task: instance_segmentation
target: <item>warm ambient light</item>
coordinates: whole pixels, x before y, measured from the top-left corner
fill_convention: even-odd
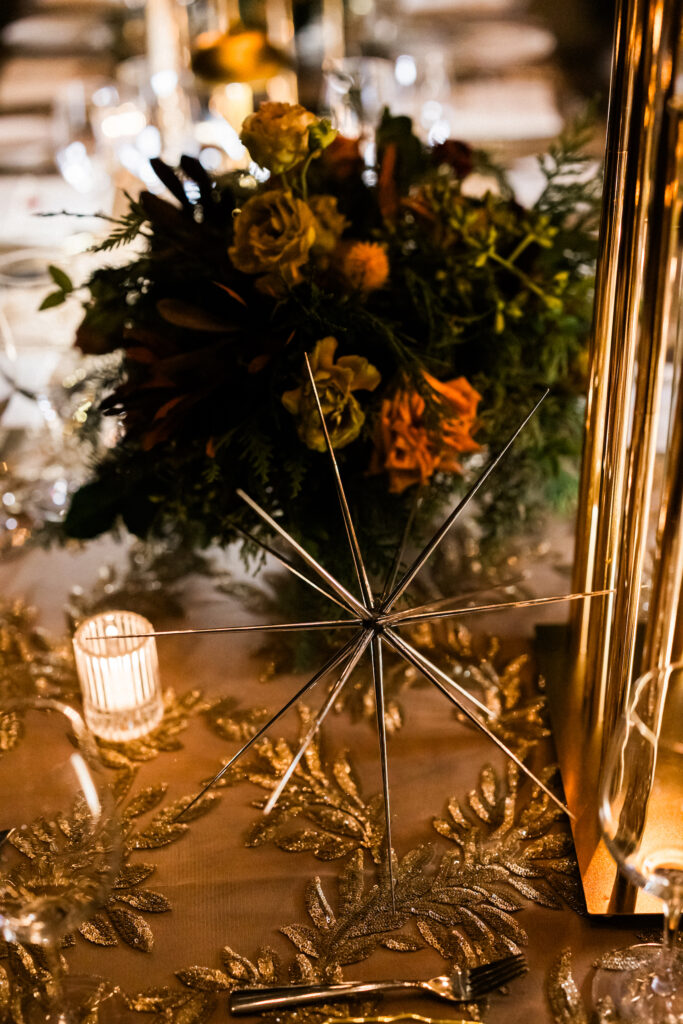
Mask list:
[[[113,611],[98,614],[82,622],[77,629],[73,639],[77,669],[83,695],[84,718],[92,732],[105,739],[120,742],[140,737],[158,725],[163,712],[155,637],[139,635],[154,632],[151,623],[140,615],[125,611]]]

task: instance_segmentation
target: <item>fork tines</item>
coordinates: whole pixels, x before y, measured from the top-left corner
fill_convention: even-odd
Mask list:
[[[471,998],[475,999],[500,987],[523,973],[527,968],[525,955],[520,953],[470,969],[467,973],[467,980]]]

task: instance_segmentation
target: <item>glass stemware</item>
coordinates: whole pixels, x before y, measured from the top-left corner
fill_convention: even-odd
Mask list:
[[[100,979],[63,973],[60,951],[65,936],[89,919],[106,900],[119,866],[119,848],[112,810],[113,803],[98,760],[96,747],[78,712],[59,702],[41,697],[4,701],[0,708],[4,750],[0,757],[0,933],[8,943],[36,944],[51,976],[48,983],[28,996],[28,1019],[47,1021],[51,1024],[70,1024],[92,1010],[114,990]]]
[[[48,250],[31,249],[11,252],[0,256],[0,448],[2,455],[2,474],[0,478],[0,550],[21,547],[39,527],[60,522],[64,514],[69,492],[75,485],[82,458],[66,432],[68,395],[66,383],[77,367],[79,358],[73,346],[73,337],[82,311],[77,300],[71,296],[61,305],[39,311],[40,304],[56,287],[49,270],[52,263],[79,275],[79,258]]]
[[[649,671],[635,682],[631,702],[612,740],[608,755],[601,793],[600,821],[606,845],[626,879],[663,903],[665,920],[663,944],[637,944],[612,957],[614,969],[599,969],[593,987],[596,1003],[611,998],[622,1020],[648,1024],[678,1024],[683,1021],[683,953],[675,942],[683,905],[683,662]]]

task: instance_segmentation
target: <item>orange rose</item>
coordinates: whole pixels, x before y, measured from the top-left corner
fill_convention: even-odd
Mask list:
[[[425,379],[431,388],[442,413],[442,417],[437,428],[427,425],[427,404],[419,391],[402,389],[396,392],[392,399],[384,400],[376,430],[375,447],[369,469],[370,473],[388,472],[389,477],[389,492],[398,493],[415,484],[425,485],[435,472],[462,473],[462,468],[455,455],[479,450],[479,445],[470,437],[480,396],[463,377],[445,382],[440,382],[424,372]]]
[[[437,461],[431,447],[429,434],[423,424],[425,401],[418,392],[401,390],[395,393],[392,399],[385,399],[382,404],[375,441],[375,446],[369,472],[374,473],[385,471],[389,474],[389,492],[400,493],[413,484],[426,484],[437,467]]]
[[[462,467],[455,458],[455,454],[473,453],[479,450],[480,446],[471,436],[481,395],[474,389],[463,376],[446,382],[440,382],[424,371],[424,378],[430,386],[441,398],[445,414],[441,424],[443,450],[440,456],[439,470],[462,473]]]

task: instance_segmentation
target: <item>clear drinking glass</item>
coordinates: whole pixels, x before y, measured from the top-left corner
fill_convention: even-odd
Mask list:
[[[160,131],[151,125],[148,100],[136,83],[120,80],[115,82],[104,78],[71,79],[57,90],[53,101],[52,132],[56,164],[64,180],[77,192],[91,199],[95,208],[108,212],[114,198],[115,175],[123,168],[149,185],[158,182],[149,164],[149,158],[160,155]]]
[[[30,1019],[65,1024],[81,1019],[84,1007],[91,1009],[114,990],[100,979],[69,974],[62,976],[60,948],[65,936],[91,917],[106,900],[119,867],[119,844],[111,797],[93,740],[77,711],[57,701],[37,697],[2,702],[0,710],[4,748],[0,756],[0,933],[7,942],[38,944],[53,980],[40,991],[35,991],[25,1011]]]
[[[80,358],[73,345],[73,339],[82,311],[78,298],[71,296],[63,304],[43,310],[38,309],[46,296],[57,289],[49,269],[53,263],[79,281],[79,260],[51,250],[29,249],[9,252],[0,256],[0,455],[2,470],[0,481],[0,550],[21,546],[39,526],[61,520],[66,507],[69,491],[75,488],[82,458],[75,445],[67,446],[63,415],[68,398],[65,381],[77,366]]]
[[[643,1024],[678,1024],[683,1021],[683,951],[675,945],[683,904],[683,661],[650,671],[636,681],[631,702],[610,744],[601,795],[600,821],[606,845],[626,879],[663,903],[665,922],[663,944],[639,944],[624,950],[612,961],[623,964],[623,970],[601,969],[595,977],[594,996],[597,1002],[609,997],[614,1003],[621,1020]]]

